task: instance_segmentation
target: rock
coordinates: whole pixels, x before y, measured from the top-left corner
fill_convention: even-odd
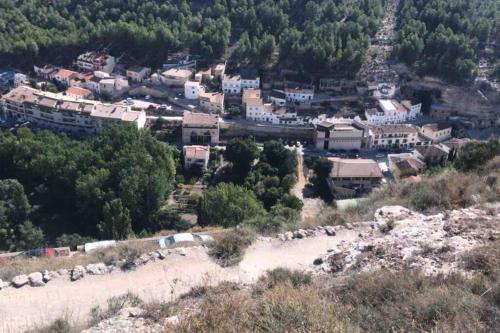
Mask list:
[[[286,240],[288,241],[293,239],[294,238],[294,234],[290,231],[287,232],[286,231],[284,235]]]
[[[180,247],[176,249],[176,253],[182,256],[186,256],[187,253],[185,248],[184,247]]]
[[[42,276],[43,282],[47,283],[48,282],[52,279],[52,273],[47,270],[46,270],[42,272]]]
[[[278,234],[277,237],[280,241],[286,241],[285,235],[283,234]]]
[[[330,269],[331,272],[335,273],[341,271],[342,271],[345,266],[345,254],[341,253],[333,253],[335,254],[329,256],[328,258],[328,262]]]
[[[178,325],[179,321],[179,319],[177,315],[175,315],[173,316],[168,317],[164,320],[164,324],[169,325]]]
[[[325,229],[327,235],[330,236],[335,236],[336,234],[336,233],[335,229],[331,226],[326,226]]]
[[[157,251],[158,255],[158,259],[163,260],[166,258],[165,254],[161,251]]]
[[[90,264],[86,266],[86,272],[91,275],[100,275],[107,274],[109,271],[107,266],[103,263],[98,263],[94,264]]]
[[[317,258],[313,261],[314,266],[315,265],[321,265],[323,262],[323,258],[321,257],[319,257]]]
[[[13,278],[11,282],[14,287],[19,288],[23,287],[24,285],[28,284],[29,281],[28,276],[23,274],[24,275],[20,275]]]
[[[7,282],[3,282],[2,278],[1,280],[0,278],[0,290],[5,289],[7,287],[8,287],[9,284]]]
[[[85,268],[79,264],[72,269],[70,277],[71,281],[75,281],[80,279],[84,277],[85,273]]]
[[[28,278],[30,286],[35,287],[40,287],[45,285],[45,283],[43,280],[43,274],[40,272],[35,272],[28,275]]]
[[[68,270],[66,269],[59,269],[57,272],[59,276],[63,276],[64,277],[68,276]]]
[[[305,230],[301,229],[294,231],[293,236],[293,238],[302,239],[302,238],[306,238],[307,236],[307,234]]]
[[[159,259],[159,253],[156,251],[152,251],[154,252],[150,252],[149,255],[150,259],[154,261],[158,259]]]

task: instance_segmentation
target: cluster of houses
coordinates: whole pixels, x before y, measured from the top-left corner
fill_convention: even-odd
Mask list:
[[[176,63],[165,64],[163,70],[152,73],[150,67],[132,66],[123,71],[114,70],[118,62],[113,56],[87,51],[74,61],[73,70],[47,65],[34,67],[34,71],[39,78],[56,82],[67,89],[59,94],[28,87],[25,76],[0,76],[0,84],[4,81],[11,83],[15,81],[14,88],[0,98],[0,110],[8,117],[20,122],[29,121],[42,127],[60,131],[79,133],[98,133],[105,125],[122,122],[133,123],[140,129],[146,125],[146,114],[144,109],[136,108],[126,102],[106,103],[94,100],[95,96],[115,97],[129,90],[129,85],[146,83],[184,91],[183,98],[197,106],[184,112],[182,120],[182,139],[185,167],[199,166],[202,170],[207,169],[211,146],[219,144],[221,118],[227,114],[226,105],[242,110],[247,122],[259,124],[256,130],[272,127],[277,131],[299,129],[311,139],[316,149],[324,151],[391,150],[400,149],[408,152],[388,155],[386,171],[376,160],[347,158],[341,154],[331,157],[333,168],[328,184],[337,197],[347,197],[366,192],[381,182],[387,170],[396,178],[415,177],[427,167],[444,162],[453,152],[454,147],[445,144],[451,139],[451,127],[438,124],[429,124],[419,127],[408,123],[421,115],[421,104],[413,104],[408,100],[399,101],[394,98],[395,88],[384,85],[367,86],[375,102],[364,111],[364,118],[327,118],[323,116],[310,118],[299,115],[296,106],[312,104],[315,100],[314,87],[285,84],[282,90],[274,89],[261,90],[261,79],[256,71],[246,70],[231,74],[226,73],[226,63],[219,63],[207,69],[196,71],[196,61],[189,58]]]

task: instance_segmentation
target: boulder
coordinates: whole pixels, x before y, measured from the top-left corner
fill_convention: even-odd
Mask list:
[[[43,282],[47,283],[48,282],[52,279],[52,273],[47,270],[43,271],[42,274]]]
[[[166,257],[163,251],[158,250],[157,252],[158,254],[158,259],[163,260],[166,258]]]
[[[80,279],[84,277],[85,273],[85,268],[79,264],[72,269],[70,277],[71,281],[75,281]]]
[[[86,266],[86,272],[91,275],[100,275],[107,274],[109,271],[107,266],[103,263],[98,263],[94,264],[90,264]]]
[[[23,287],[24,285],[28,284],[29,281],[28,276],[23,274],[24,275],[20,275],[13,278],[11,282],[14,287],[19,288]]]
[[[284,233],[285,240],[287,240],[288,241],[293,239],[294,238],[294,234],[290,231]]]
[[[175,249],[176,253],[182,256],[186,256],[187,252],[186,254],[186,249],[184,247],[180,247]]]
[[[45,285],[45,283],[43,280],[43,274],[40,272],[35,272],[28,275],[28,278],[30,286],[35,287],[40,287]]]
[[[327,226],[324,228],[327,235],[330,236],[335,236],[336,234],[335,228],[332,226]]]
[[[280,241],[286,241],[285,235],[283,234],[278,234],[277,237]]]
[[[59,269],[57,272],[59,276],[66,277],[68,276],[68,270],[66,269]]]
[[[150,259],[154,261],[158,259],[159,259],[159,253],[156,251],[152,251],[154,252],[150,252],[149,255]]]
[[[9,284],[7,282],[3,282],[2,278],[1,280],[0,278],[0,290],[5,289],[7,287],[8,287]]]
[[[293,238],[302,239],[302,238],[306,238],[307,236],[307,234],[305,230],[301,229],[294,231],[293,236]]]
[[[174,326],[179,324],[179,317],[176,315],[168,317],[164,320],[164,324],[169,325],[170,325]]]

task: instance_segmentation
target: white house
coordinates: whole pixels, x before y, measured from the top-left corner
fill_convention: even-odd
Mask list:
[[[210,150],[210,146],[194,145],[186,145],[183,147],[184,159],[184,168],[189,169],[195,166],[199,166],[203,171],[207,169],[209,160]]]
[[[270,101],[275,105],[280,106],[285,106],[286,104],[286,95],[284,91],[278,90],[272,90],[269,97]]]
[[[412,105],[410,101],[406,100],[400,103],[395,100],[381,99],[377,102],[377,107],[366,110],[365,114],[368,124],[374,124],[378,125],[385,124],[391,124],[404,123],[415,118],[420,115],[421,107],[421,103],[414,105]]]
[[[257,89],[260,87],[260,78],[255,70],[243,70],[241,74],[241,87],[242,89],[246,88],[250,88]]]
[[[224,75],[222,81],[222,89],[225,94],[232,95],[241,94],[242,85],[241,84],[241,79],[240,75]]]
[[[115,66],[116,62],[114,57],[109,55],[100,54],[96,52],[87,52],[80,55],[75,62],[76,66],[85,71],[103,71],[108,73],[112,72]]]
[[[184,85],[184,90],[185,98],[188,99],[199,99],[200,94],[204,92],[204,87],[199,83],[201,82],[193,81],[187,81]]]
[[[246,118],[250,120],[262,122],[266,122],[277,125],[303,125],[303,119],[298,117],[296,113],[289,113],[286,109],[282,107],[276,108],[273,104],[269,103],[263,103],[263,100],[260,98],[251,98],[246,100],[245,104],[246,112]]]
[[[306,103],[312,101],[314,97],[314,91],[313,89],[291,88],[285,88],[285,97],[287,101],[302,103]]]
[[[160,79],[162,83],[168,86],[177,87],[183,87],[185,83],[189,80],[193,73],[191,70],[187,69],[168,69],[161,74]]]

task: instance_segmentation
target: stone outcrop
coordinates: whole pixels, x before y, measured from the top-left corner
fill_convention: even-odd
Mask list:
[[[23,274],[24,275],[20,275],[13,278],[11,282],[14,287],[19,288],[20,288],[28,284],[29,282],[28,276]]]
[[[77,265],[72,269],[70,277],[71,281],[76,281],[84,277],[86,271],[84,267],[80,265]]]
[[[35,272],[28,275],[28,278],[30,286],[35,287],[41,287],[45,285],[45,283],[43,280],[43,274],[40,272]]]

